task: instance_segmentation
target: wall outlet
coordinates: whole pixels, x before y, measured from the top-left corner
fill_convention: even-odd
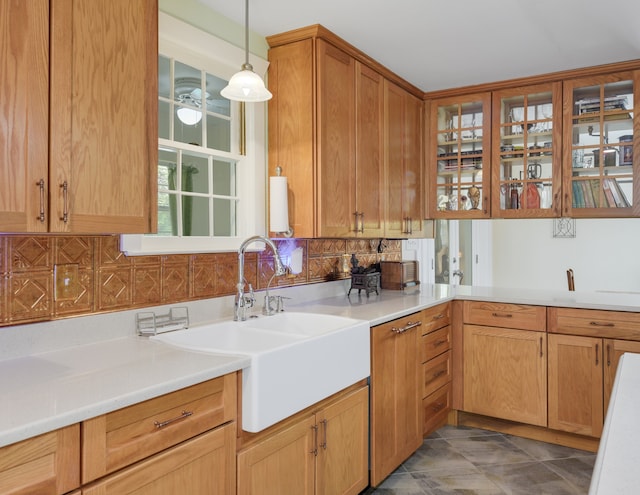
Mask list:
[[[55,300],[58,301],[74,300],[78,297],[79,289],[79,281],[78,264],[62,264],[60,265],[54,265]]]

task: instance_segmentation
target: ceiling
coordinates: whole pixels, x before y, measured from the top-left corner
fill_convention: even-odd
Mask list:
[[[640,58],[640,2],[636,0],[454,0],[249,0],[250,28],[253,32],[266,36],[313,24],[321,24],[423,91],[433,91]],[[199,0],[204,4],[231,20],[244,25],[244,2],[240,0]]]

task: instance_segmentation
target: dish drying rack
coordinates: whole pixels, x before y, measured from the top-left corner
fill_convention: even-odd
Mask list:
[[[150,336],[162,333],[185,329],[189,327],[189,316],[187,307],[176,307],[170,309],[167,314],[156,315],[154,311],[136,313],[136,326],[138,335],[143,336]]]

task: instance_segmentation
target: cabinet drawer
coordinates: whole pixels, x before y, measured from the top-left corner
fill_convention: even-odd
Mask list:
[[[448,325],[451,323],[451,307],[450,303],[446,303],[422,310],[422,318],[423,322],[422,329],[422,334],[426,334],[433,331]]]
[[[235,445],[236,423],[229,423],[165,451],[83,488],[82,495],[120,495],[179,494],[202,495],[235,493],[236,478],[235,469]]]
[[[451,326],[447,326],[437,330],[421,337],[421,362],[425,362],[447,351],[451,348]]]
[[[542,306],[523,305],[503,303],[487,302],[464,301],[464,322],[467,323],[488,326],[527,330],[542,331],[546,331],[546,307]]]
[[[80,486],[80,428],[78,423],[64,428],[0,448],[0,489],[2,493],[22,494],[33,493],[53,495],[60,495]]]
[[[112,412],[83,422],[82,457],[82,478],[83,484],[147,457],[236,418],[236,374],[232,373],[227,375]]]
[[[630,340],[640,340],[640,313],[563,308],[548,308],[548,332],[557,333]]]
[[[451,381],[451,352],[449,351],[423,364],[423,397],[425,397],[432,393],[439,388]]]
[[[423,435],[427,435],[434,431],[446,420],[448,413],[451,409],[451,384],[448,383],[423,399],[422,403],[423,413]]]

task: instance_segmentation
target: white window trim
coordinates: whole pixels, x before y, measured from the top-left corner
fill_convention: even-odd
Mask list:
[[[233,237],[175,237],[144,235],[121,235],[120,249],[128,255],[142,255],[184,253],[225,252],[237,250],[244,239],[253,235],[266,235],[266,103],[246,103],[245,108],[245,133],[247,153],[237,165],[237,193],[240,199],[237,210],[237,235]],[[159,52],[216,75],[228,79],[241,68],[245,55],[244,50],[160,11],[159,16]],[[255,72],[264,76],[268,67],[268,61],[250,54],[250,60]],[[157,180],[156,175],[149,180]]]

